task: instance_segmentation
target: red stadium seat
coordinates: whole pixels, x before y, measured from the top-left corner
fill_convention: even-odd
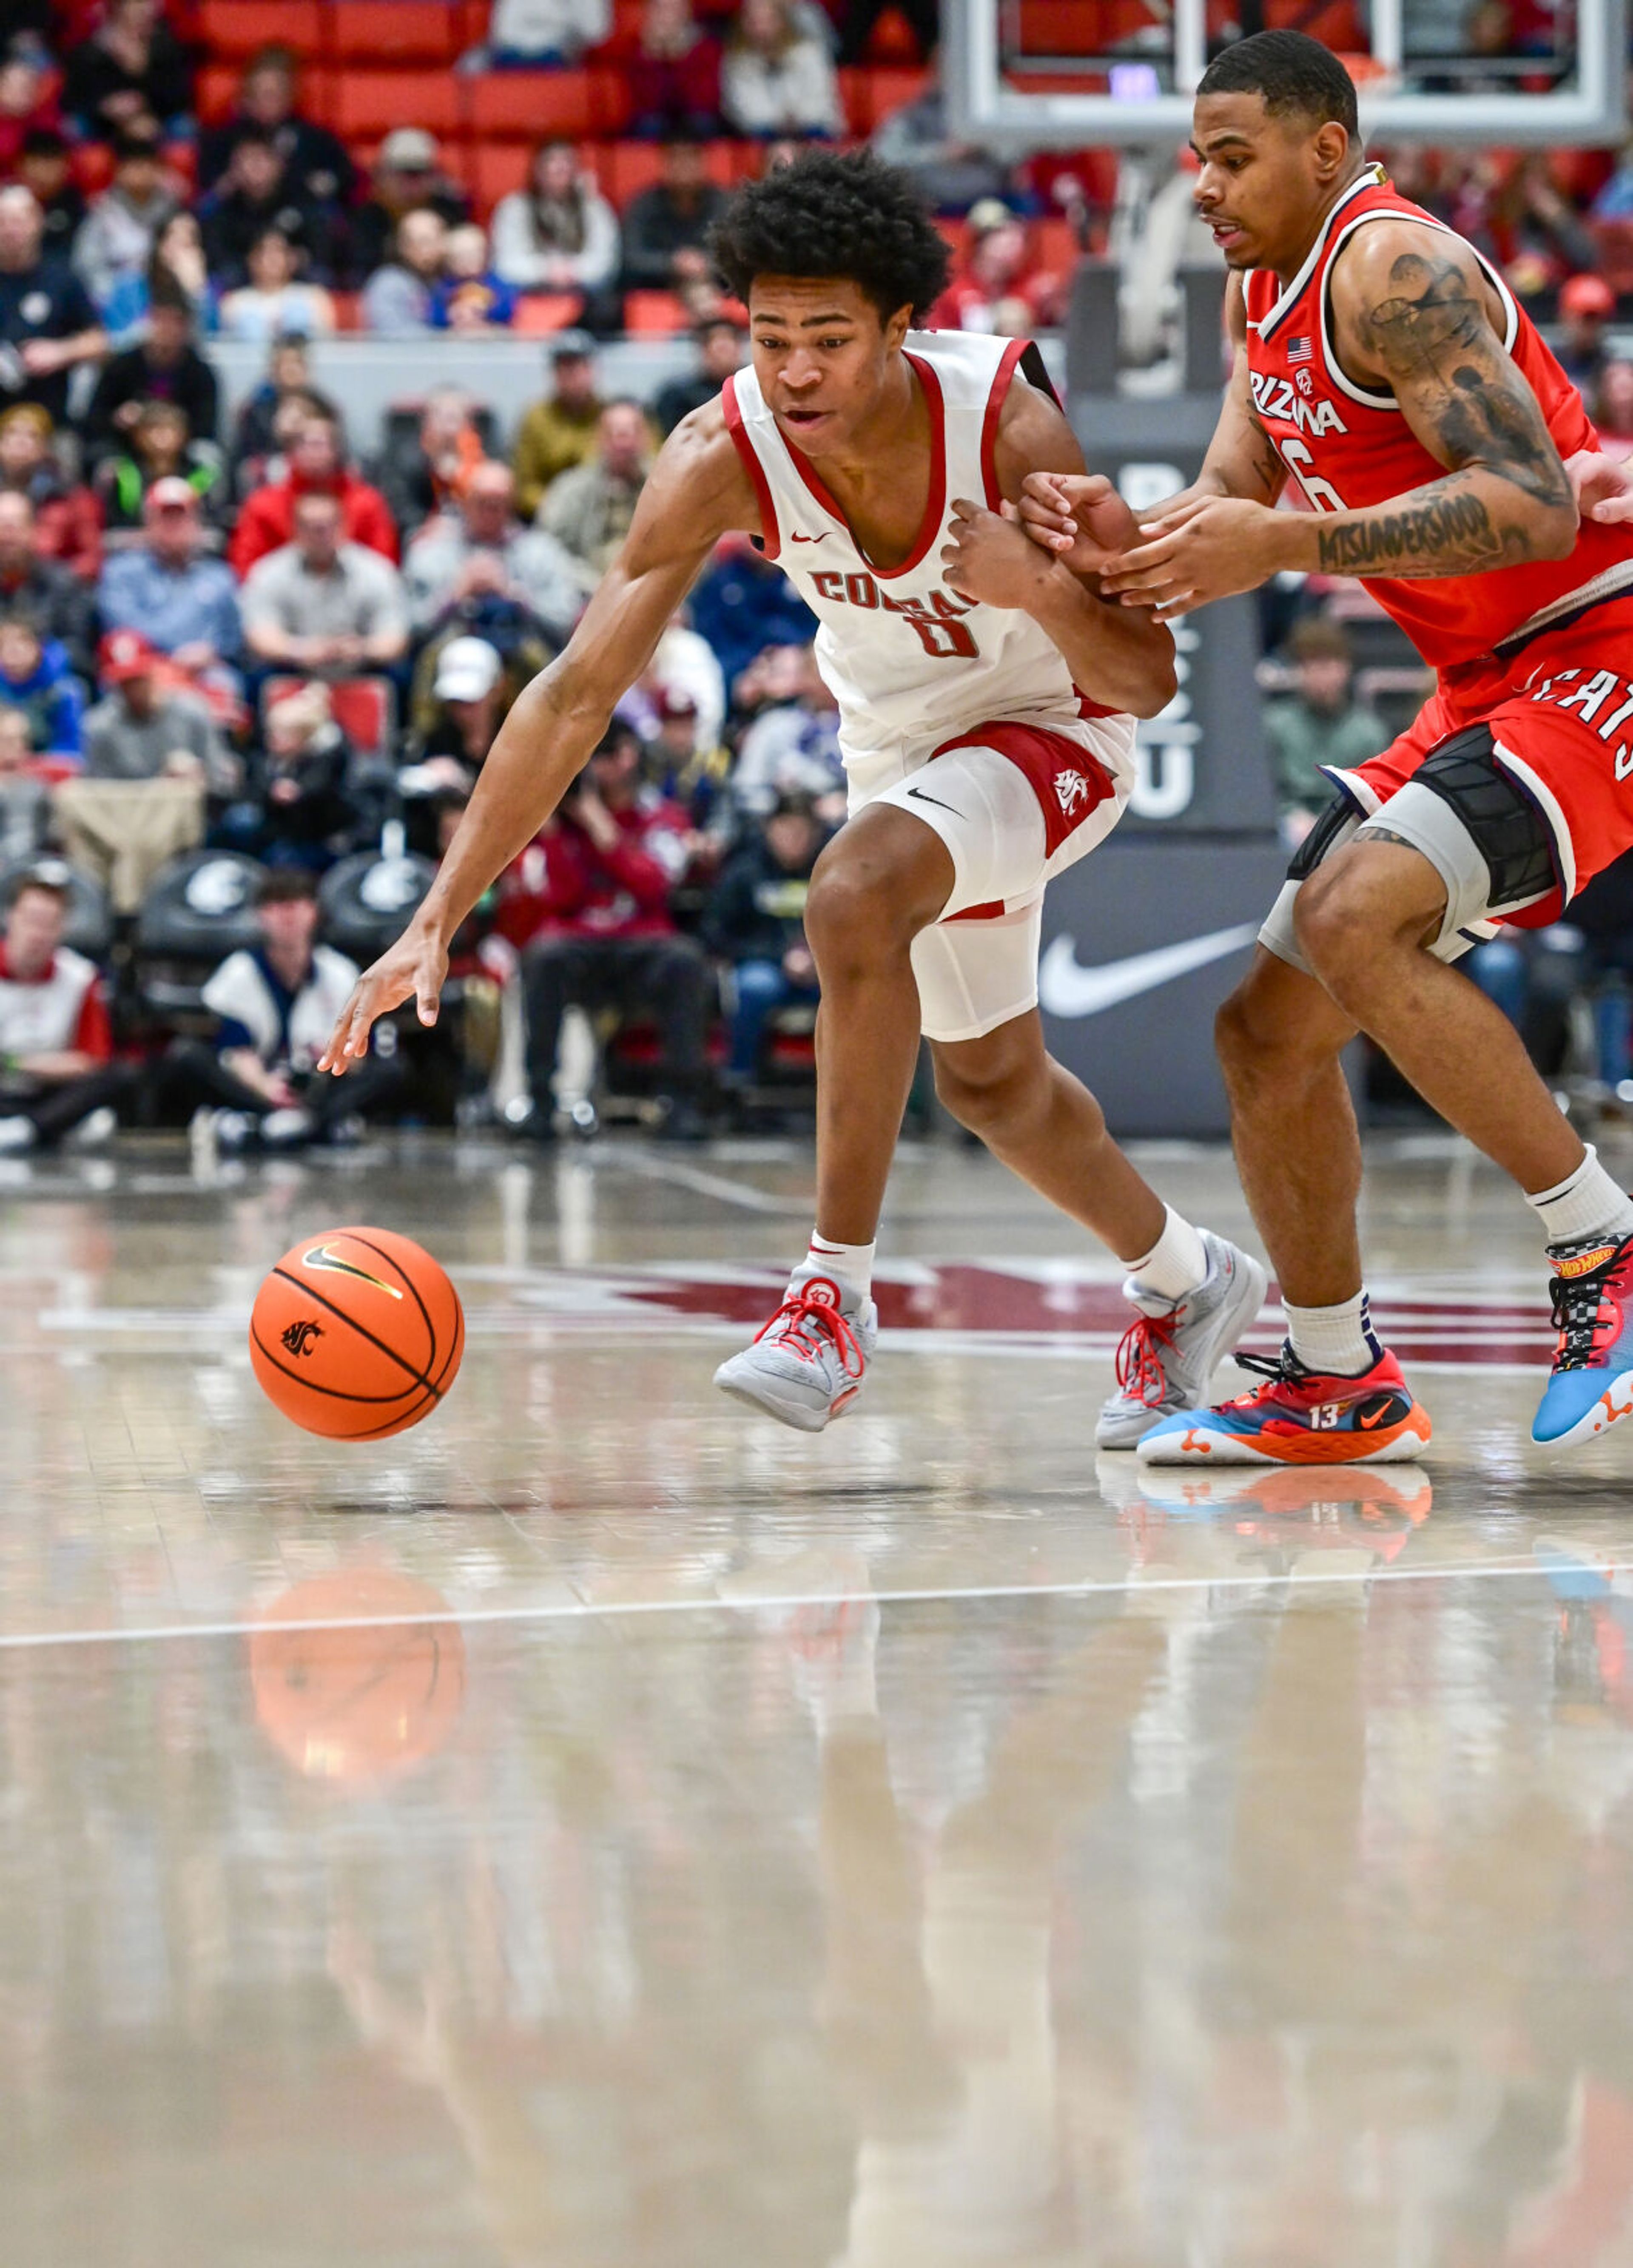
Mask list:
[[[198,37],[205,50],[217,61],[245,60],[264,46],[281,45],[303,56],[317,56],[324,45],[321,0],[203,0],[198,17]]]
[[[598,64],[592,68],[593,102],[598,136],[611,138],[622,134],[630,122],[632,104],[627,77],[618,68]]]
[[[333,128],[344,139],[385,135],[397,126],[410,125],[438,134],[455,133],[461,123],[461,83],[451,72],[414,70],[394,72],[345,71],[337,74],[331,114]]]
[[[674,294],[661,291],[639,290],[627,292],[624,302],[624,327],[629,335],[669,335],[690,329],[691,320],[683,302]]]
[[[1071,275],[1081,255],[1074,225],[1068,218],[1060,216],[1042,217],[1031,225],[1031,239],[1040,264],[1045,269],[1056,274]]]
[[[364,676],[332,683],[328,687],[334,719],[358,753],[370,757],[390,754],[395,709],[395,689],[388,677]],[[265,680],[261,696],[261,710],[263,718],[271,704],[282,694],[297,690],[307,681],[297,675],[277,675]]]
[[[478,137],[495,136],[535,143],[551,135],[577,139],[594,134],[598,129],[595,80],[587,70],[498,72],[474,76],[468,82],[471,96],[470,128]]]
[[[451,65],[461,51],[461,12],[443,0],[336,0],[330,11],[333,56],[343,63],[377,67],[410,63]]]
[[[480,217],[486,220],[501,198],[525,186],[531,157],[531,148],[522,144],[479,141],[467,146],[464,178]]]
[[[608,145],[603,154],[602,176],[603,192],[621,212],[636,195],[655,183],[661,169],[661,149],[657,144],[644,142],[618,142]]]
[[[547,292],[529,292],[520,296],[512,328],[514,335],[525,336],[543,335],[572,326],[581,306],[580,295]]]
[[[927,69],[873,68],[865,74],[868,85],[866,97],[869,122],[867,130],[870,132],[878,122],[921,94],[931,81],[932,74]]]
[[[1020,52],[1025,55],[1075,56],[1106,54],[1119,42],[1134,38],[1149,28],[1150,13],[1142,0],[1019,0]]]
[[[89,143],[76,145],[71,153],[71,168],[74,180],[86,196],[92,196],[105,189],[111,180],[114,168],[113,151],[108,144],[99,143]]]

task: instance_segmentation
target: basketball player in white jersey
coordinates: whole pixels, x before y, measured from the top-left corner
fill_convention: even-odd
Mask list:
[[[817,663],[838,700],[851,816],[814,873],[805,924],[819,975],[816,1230],[776,1313],[750,1347],[721,1366],[716,1383],[786,1424],[816,1432],[855,1399],[876,1341],[871,1282],[877,1219],[922,1031],[931,1042],[941,1099],[1005,1163],[1126,1260],[1135,1314],[1097,1432],[1100,1445],[1130,1447],[1165,1414],[1204,1402],[1209,1371],[1253,1319],[1266,1286],[1258,1263],[1165,1208],[1110,1138],[1097,1103],[1045,1052],[1036,1000],[1041,896],[1047,880],[1105,837],[1130,791],[1135,716],[1160,711],[1176,685],[1171,633],[1148,615],[1107,604],[1000,514],[1034,470],[1080,473],[1084,460],[1037,359],[1016,341],[912,330],[943,286],[946,248],[909,182],[868,155],[814,152],[740,191],[713,236],[715,264],[750,311],[753,364],[676,428],[655,463],[626,540],[561,657],[528,687],[506,718],[434,885],[403,938],[365,975],[336,1028],[323,1066],[339,1073],[363,1056],[373,1020],[410,998],[433,1022],[451,937],[470,908],[553,811],[720,536],[747,531],[789,574],[818,617]],[[1094,528],[1113,551],[1133,536],[1132,517],[1107,484]]]

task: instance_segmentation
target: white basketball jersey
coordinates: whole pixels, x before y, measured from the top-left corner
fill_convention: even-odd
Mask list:
[[[727,423],[759,497],[766,555],[780,565],[818,618],[816,660],[840,709],[839,743],[850,781],[853,808],[918,769],[939,746],[990,721],[1014,720],[1083,738],[1083,702],[1060,651],[1028,615],[957,597],[944,585],[940,554],[949,537],[955,497],[1000,504],[994,450],[1002,404],[1026,342],[971,333],[909,333],[905,350],[921,382],[929,411],[933,456],[925,518],[909,559],[895,570],[882,570],[865,558],[815,467],[786,442],[749,367],[728,380],[722,394]],[[1122,738],[1102,734],[1094,749],[1101,762]]]

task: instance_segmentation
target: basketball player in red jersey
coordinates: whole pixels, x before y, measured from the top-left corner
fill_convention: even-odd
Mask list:
[[[1633,530],[1578,513],[1564,464],[1597,446],[1579,397],[1495,273],[1458,237],[1398,195],[1362,150],[1352,83],[1335,56],[1304,34],[1275,31],[1245,39],[1208,68],[1195,102],[1196,201],[1230,268],[1228,306],[1238,353],[1223,416],[1195,487],[1151,515],[1143,543],[1105,568],[1105,587],[1164,619],[1294,570],[1360,576],[1437,671],[1437,688],[1415,723],[1384,755],[1335,780],[1336,799],[1299,850],[1251,971],[1218,1024],[1240,1171],[1287,1300],[1290,1337],[1261,1388],[1197,1419],[1167,1419],[1140,1444],[1153,1462],[1347,1462],[1410,1456],[1429,1436],[1427,1421],[1371,1326],[1355,1221],[1362,1158],[1339,1053],[1358,1027],[1382,1046],[1429,1101],[1516,1180],[1540,1216],[1551,1260],[1558,1352],[1533,1432],[1544,1443],[1586,1440],[1633,1409],[1633,1204],[1563,1118],[1506,1018],[1449,963],[1504,922],[1541,926],[1633,841]],[[1035,534],[1073,564],[1094,551],[1068,525],[1075,485],[1041,479],[1024,506]],[[1295,514],[1271,508],[1290,475],[1314,510]]]
[[[1251,1322],[1265,1288],[1260,1264],[1165,1208],[1114,1145],[1095,1100],[1045,1052],[1036,998],[1039,909],[1045,882],[1110,831],[1133,781],[1133,714],[1156,714],[1176,684],[1171,631],[1149,615],[1107,603],[1000,513],[1033,468],[1082,472],[1078,444],[1023,342],[913,330],[945,283],[946,248],[906,180],[868,157],[813,153],[741,191],[714,235],[716,262],[750,311],[753,363],[678,427],[659,456],[623,547],[561,657],[524,691],[504,724],[438,879],[405,935],[358,983],[322,1063],[337,1072],[363,1054],[373,1019],[410,998],[433,1021],[451,937],[473,904],[553,812],[720,536],[746,530],[778,559],[818,615],[817,661],[839,703],[852,815],[814,873],[804,920],[820,980],[816,1231],[768,1326],[716,1374],[722,1389],[801,1431],[819,1431],[853,1403],[872,1358],[878,1323],[870,1283],[878,1215],[922,1031],[931,1041],[942,1099],[1006,1164],[1127,1260],[1134,1317],[1097,1439],[1127,1447],[1165,1412],[1204,1402],[1210,1367]],[[1092,530],[1110,549],[1138,537],[1131,513],[1102,482]]]

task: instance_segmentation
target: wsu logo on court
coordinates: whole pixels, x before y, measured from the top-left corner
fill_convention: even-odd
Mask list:
[[[1090,794],[1089,783],[1081,772],[1074,770],[1065,770],[1054,775],[1053,783],[1062,813],[1068,817],[1088,802]]]

